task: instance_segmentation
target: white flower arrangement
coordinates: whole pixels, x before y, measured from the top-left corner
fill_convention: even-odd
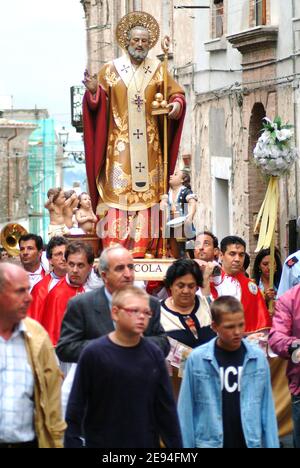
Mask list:
[[[298,150],[294,147],[292,139],[293,135],[292,125],[283,125],[280,117],[276,117],[273,122],[267,118],[264,119],[262,134],[258,141],[254,150],[254,156],[256,164],[260,167],[263,172],[268,175],[278,177],[288,173],[292,165],[298,157]]]

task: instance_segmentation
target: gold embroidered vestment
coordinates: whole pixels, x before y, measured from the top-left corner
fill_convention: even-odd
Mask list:
[[[104,204],[108,207],[129,211],[135,211],[147,209],[160,202],[160,198],[163,193],[163,161],[161,145],[159,134],[159,117],[151,115],[151,104],[157,92],[163,93],[163,73],[162,64],[155,60],[148,59],[139,66],[145,69],[140,71],[146,74],[154,66],[150,82],[143,81],[141,73],[137,74],[125,57],[124,67],[120,69],[124,77],[128,73],[131,78],[127,81],[128,89],[118,70],[117,61],[108,63],[100,70],[98,80],[108,97],[109,126],[106,159],[106,163],[98,177],[97,184],[100,197],[99,204]],[[146,140],[147,150],[143,156],[148,158],[147,164],[140,162],[139,164],[132,160],[129,149],[133,147],[133,138],[140,140],[144,132],[141,128],[146,128]],[[129,119],[130,105],[139,110],[144,122],[139,128],[129,128]],[[146,168],[147,172],[147,183],[145,190],[137,191],[137,183],[133,179],[132,168],[137,170],[133,177],[138,177],[139,172]],[[185,93],[180,87],[169,74],[168,81],[168,100],[172,95]],[[128,91],[130,87],[135,99],[129,99]],[[130,120],[136,124],[138,119],[134,118]]]

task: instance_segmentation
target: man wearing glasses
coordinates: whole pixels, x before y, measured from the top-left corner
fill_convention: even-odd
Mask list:
[[[83,430],[86,448],[160,448],[160,437],[167,448],[182,448],[181,436],[174,398],[163,354],[157,346],[142,336],[148,326],[153,314],[149,302],[149,297],[145,291],[133,286],[128,286],[115,292],[112,297],[112,318],[116,328],[108,335],[96,340],[84,349],[79,360],[67,409],[66,420],[68,426],[65,436],[65,448],[81,448],[83,444],[80,436]]]
[[[115,324],[111,316],[112,298],[113,293],[125,287],[133,285],[134,279],[134,266],[132,256],[128,250],[119,246],[115,246],[107,248],[103,251],[99,260],[99,271],[104,283],[103,287],[85,294],[75,297],[69,302],[67,310],[63,320],[60,337],[56,350],[59,359],[65,362],[78,362],[80,354],[85,347],[93,340],[112,332],[115,330]],[[143,334],[146,339],[151,341],[159,346],[165,356],[167,356],[169,351],[169,343],[160,322],[160,305],[157,299],[150,297],[149,305],[152,315]]]

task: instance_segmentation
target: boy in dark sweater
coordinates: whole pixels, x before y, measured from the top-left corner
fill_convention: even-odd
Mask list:
[[[107,336],[97,339],[85,348],[80,358],[68,404],[66,418],[68,426],[65,436],[65,447],[83,447],[81,436],[83,427],[86,447],[97,448],[160,448],[160,437],[167,448],[182,448],[181,436],[175,404],[163,354],[156,345],[144,339],[142,335],[147,327],[152,314],[149,304],[149,297],[146,292],[133,286],[129,286],[114,293],[112,301],[112,317],[116,329]]]

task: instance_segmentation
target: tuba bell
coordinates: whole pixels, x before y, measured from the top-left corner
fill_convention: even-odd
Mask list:
[[[28,233],[24,227],[19,224],[15,223],[10,223],[5,226],[1,231],[1,243],[10,256],[15,256],[19,255],[20,251],[18,246],[20,237]]]

